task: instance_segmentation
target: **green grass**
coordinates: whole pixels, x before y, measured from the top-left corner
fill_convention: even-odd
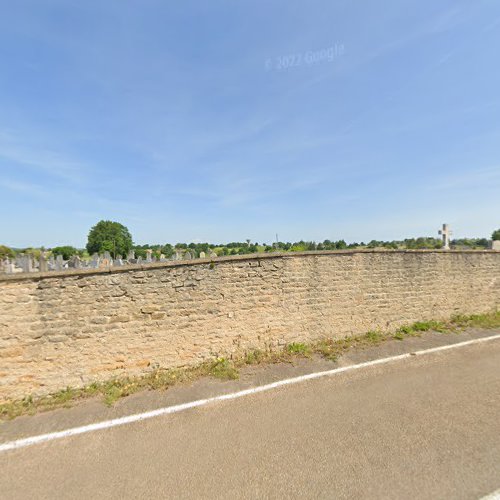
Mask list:
[[[496,328],[500,326],[500,311],[491,314],[469,315],[471,316],[461,315],[457,315],[452,317],[451,321],[456,327],[461,328],[473,327],[489,329],[490,328]]]
[[[211,366],[208,374],[216,378],[228,380],[235,379],[239,378],[239,373],[238,371],[232,362],[224,358],[218,358]]]
[[[309,356],[311,352],[311,347],[303,343],[291,343],[287,345],[286,350],[291,354],[298,355]]]
[[[283,349],[254,350],[230,359],[222,357],[191,367],[176,369],[157,369],[142,376],[113,378],[103,382],[94,382],[82,388],[74,388],[68,387],[57,392],[41,397],[28,396],[24,398],[0,404],[0,420],[12,419],[18,416],[65,407],[70,407],[79,401],[93,397],[100,397],[105,404],[111,405],[122,398],[142,390],[165,390],[174,385],[194,381],[202,377],[209,376],[223,380],[233,380],[239,378],[239,370],[244,366],[268,363],[289,362],[315,354],[334,362],[350,349],[374,346],[391,339],[403,340],[408,337],[420,335],[427,331],[435,331],[443,333],[458,332],[466,328],[500,328],[500,310],[489,314],[463,315],[454,316],[448,321],[422,321],[400,327],[392,332],[370,331],[363,335],[346,337],[339,339],[325,339],[312,343],[290,343]]]
[[[269,361],[269,352],[264,351],[262,350],[256,349],[246,353],[243,358],[244,364],[250,365],[259,364],[264,362]]]
[[[384,339],[384,335],[385,336],[382,332],[378,331],[370,331],[365,334],[365,339],[369,342],[376,344],[377,344],[381,343]]]
[[[439,321],[428,321],[426,322],[416,322],[410,325],[404,325],[397,329],[393,336],[395,339],[402,340],[406,336],[420,336],[424,332],[430,331],[434,331],[442,333],[446,333],[452,330],[456,329],[456,325]]]

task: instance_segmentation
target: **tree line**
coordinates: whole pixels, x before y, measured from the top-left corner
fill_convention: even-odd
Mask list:
[[[327,239],[322,242],[308,241],[262,243],[252,242],[248,239],[243,242],[233,242],[216,244],[210,243],[182,243],[146,244],[140,245],[134,244],[130,230],[118,222],[102,220],[90,229],[85,249],[80,249],[67,245],[50,248],[45,247],[16,249],[0,244],[0,258],[13,258],[20,253],[31,254],[38,258],[41,252],[47,252],[53,256],[61,255],[66,260],[75,255],[85,258],[95,253],[109,252],[115,258],[120,254],[124,259],[133,250],[136,256],[145,258],[148,250],[151,250],[156,257],[163,255],[167,258],[171,257],[177,252],[189,251],[199,257],[202,252],[208,255],[213,252],[218,256],[251,254],[261,252],[293,252],[352,249],[361,248],[410,249],[437,249],[442,247],[442,239],[431,237],[422,237],[388,241],[377,240],[347,243],[342,239],[335,241]],[[459,248],[484,249],[488,247],[489,242],[488,238],[462,238],[450,240],[452,247]],[[500,228],[492,233],[492,240],[500,240]]]

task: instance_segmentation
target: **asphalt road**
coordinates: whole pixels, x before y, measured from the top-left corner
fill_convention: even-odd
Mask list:
[[[50,442],[0,454],[0,497],[8,499],[107,498],[411,498],[447,499],[480,498],[500,488],[500,339],[487,342],[314,380],[235,400],[217,403],[175,414]]]

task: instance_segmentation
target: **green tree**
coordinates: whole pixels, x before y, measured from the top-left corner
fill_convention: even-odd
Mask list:
[[[496,230],[492,233],[492,240],[500,240],[500,229],[498,229]]]
[[[89,254],[98,253],[106,251],[110,252],[115,257],[119,254],[125,257],[132,248],[133,244],[132,237],[128,229],[123,225],[117,222],[101,220],[90,230],[86,247]]]
[[[4,245],[0,245],[0,259],[4,259],[8,257],[10,259],[15,257],[15,253],[11,248]]]
[[[51,251],[54,256],[61,255],[63,255],[62,256],[64,260],[68,260],[71,256],[80,254],[79,253],[79,251],[75,248],[71,246],[58,246],[60,247],[55,247],[51,249]]]
[[[162,253],[168,258],[172,257],[174,253],[174,249],[172,245],[168,243],[162,246]]]

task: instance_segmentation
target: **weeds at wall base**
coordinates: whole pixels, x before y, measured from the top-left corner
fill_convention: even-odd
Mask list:
[[[500,310],[489,314],[473,315],[456,315],[446,322],[436,321],[418,322],[400,327],[392,333],[384,333],[380,331],[372,331],[360,336],[351,336],[336,340],[324,339],[311,344],[299,343],[291,343],[281,350],[252,350],[242,356],[231,359],[222,357],[190,368],[178,369],[157,369],[143,376],[114,378],[104,382],[95,382],[83,388],[67,388],[49,395],[36,398],[30,395],[20,400],[0,404],[0,420],[8,420],[23,415],[65,407],[69,407],[79,401],[100,395],[106,405],[111,405],[121,398],[143,390],[165,390],[176,384],[192,382],[202,377],[210,376],[223,380],[233,380],[239,378],[239,369],[245,366],[269,363],[290,362],[302,358],[308,358],[315,354],[333,362],[352,348],[361,348],[380,344],[390,339],[403,340],[408,337],[418,336],[427,331],[434,331],[446,334],[473,327],[485,329],[500,327]]]

